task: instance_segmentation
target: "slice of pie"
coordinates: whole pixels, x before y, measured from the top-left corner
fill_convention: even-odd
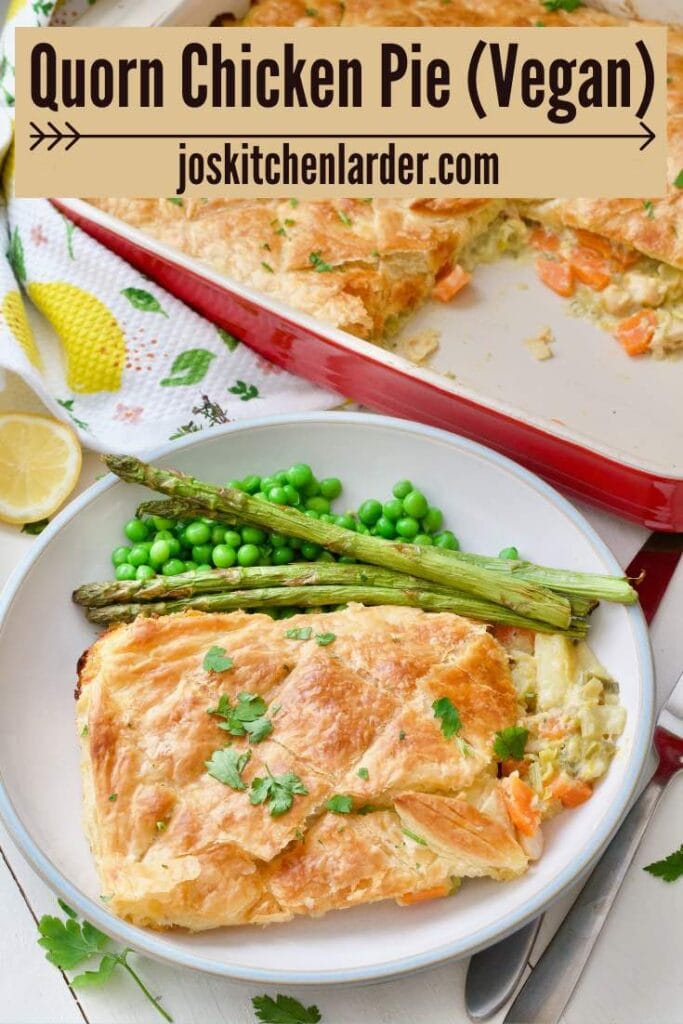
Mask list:
[[[647,352],[660,357],[683,347],[683,190],[674,184],[683,170],[683,30],[670,27],[668,97],[669,126],[668,195],[659,199],[541,199],[534,201],[460,199],[303,201],[296,198],[277,200],[197,200],[95,199],[97,206],[237,280],[361,338],[385,344],[417,307],[430,298],[449,302],[467,285],[473,267],[512,251],[533,253],[540,279],[559,294],[573,300],[574,311],[587,314],[615,335],[630,356]],[[548,12],[535,0],[325,0],[311,7],[307,0],[257,0],[241,24],[248,26],[534,26],[621,26],[628,22],[586,7]],[[239,24],[227,15],[217,22],[227,25]]]

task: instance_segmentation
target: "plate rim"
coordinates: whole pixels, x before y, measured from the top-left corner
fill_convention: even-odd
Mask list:
[[[23,858],[58,896],[116,941],[158,961],[240,981],[307,986],[361,984],[390,979],[432,968],[451,960],[470,955],[516,931],[560,897],[591,868],[617,830],[633,798],[649,752],[654,719],[654,668],[649,633],[640,604],[624,608],[637,645],[642,711],[634,733],[632,751],[627,770],[618,795],[576,859],[516,911],[468,936],[423,952],[364,967],[287,971],[226,964],[170,946],[158,933],[146,931],[115,917],[91,898],[81,893],[40,848],[15,810],[0,773],[0,816]],[[486,459],[521,479],[549,501],[581,530],[614,573],[623,571],[608,546],[578,509],[553,487],[513,460],[480,443],[454,433],[408,420],[362,412],[316,412],[300,414],[281,414],[240,421],[210,431],[202,437],[165,445],[147,456],[153,460],[246,430],[322,421],[384,427],[443,442]],[[4,624],[26,575],[56,534],[96,498],[120,481],[110,472],[75,498],[55,517],[13,571],[0,594],[0,630]]]

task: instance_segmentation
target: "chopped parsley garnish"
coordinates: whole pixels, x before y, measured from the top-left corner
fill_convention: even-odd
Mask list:
[[[352,224],[352,220],[344,210],[338,209],[337,213],[340,220],[345,226],[350,227]]]
[[[179,197],[171,197],[167,199],[168,202],[180,207],[183,207],[183,199]]]
[[[527,729],[519,726],[511,726],[495,733],[494,752],[499,761],[512,760],[520,760],[524,757],[525,748],[529,733]]]
[[[543,5],[549,12],[561,10],[567,12],[572,12],[583,5],[583,0],[542,0]]]
[[[320,250],[309,253],[309,261],[316,272],[320,273],[333,271],[333,267],[323,259]]]
[[[650,219],[654,219],[655,214],[653,202],[650,200],[646,200],[642,203],[647,216]]]
[[[261,265],[263,269],[269,273],[274,273],[273,267],[268,263],[265,261],[261,261]]]
[[[108,800],[111,802],[115,802],[117,801],[118,795],[115,791],[109,795]]]
[[[248,735],[251,742],[258,743],[271,733],[273,728],[272,722],[264,716],[268,706],[262,698],[252,693],[242,692],[237,695],[237,704],[233,707],[227,694],[221,694],[218,704],[215,708],[210,708],[207,713],[224,719],[219,724],[219,728],[235,736],[241,736]]]
[[[294,208],[298,207],[299,203],[299,200],[295,198],[290,198],[289,202],[292,207]]]
[[[683,189],[683,169],[681,169],[678,174],[673,183],[675,187]]]
[[[401,828],[402,833],[415,842],[420,845],[427,846],[426,840],[406,827]]]
[[[305,11],[306,16],[312,18],[317,17],[318,13],[316,9],[312,8],[306,8]]]
[[[644,870],[670,883],[675,881],[683,875],[683,843],[679,849],[673,852],[664,859],[654,862],[644,867]]]
[[[268,777],[257,777],[253,779],[249,796],[252,805],[268,804],[271,817],[281,816],[291,808],[295,795],[307,795],[308,791],[301,779],[294,772],[287,772],[280,776],[274,776],[268,771]]]
[[[293,997],[277,994],[275,999],[268,995],[253,997],[252,1003],[256,1017],[264,1024],[318,1024],[321,1020],[321,1015],[317,1006],[313,1005],[306,1007]]]
[[[404,741],[406,738],[406,734],[405,732],[402,728],[399,732],[399,741]]]
[[[311,638],[313,632],[312,627],[303,627],[299,628],[291,628],[285,632],[285,637],[290,639],[301,640],[307,640]]]
[[[444,696],[434,701],[432,707],[435,718],[441,719],[441,731],[445,738],[449,739],[458,733],[462,727],[462,723],[458,711],[449,698]]]
[[[353,801],[350,796],[342,794],[336,794],[327,800],[325,805],[326,809],[335,814],[347,814],[351,812],[353,807]]]
[[[369,770],[365,767],[360,767],[357,771],[357,775],[361,778],[367,781],[369,778]]]
[[[167,822],[162,820],[158,820],[155,824],[157,831],[161,832],[166,830],[167,826]]]
[[[316,635],[315,639],[318,646],[326,646],[332,643],[336,638],[336,634],[329,632],[317,634]]]
[[[203,661],[203,667],[205,671],[218,672],[226,671],[232,668],[234,664],[233,660],[227,655],[225,649],[219,646],[212,646],[205,655]]]
[[[22,524],[21,532],[33,536],[41,534],[50,521],[48,517],[34,522]]]
[[[370,804],[365,804],[357,809],[356,814],[363,816],[368,814],[376,812],[381,809],[374,805]]]
[[[230,746],[213,753],[211,759],[205,763],[209,775],[218,781],[229,786],[233,789],[242,791],[246,789],[246,785],[242,780],[241,775],[251,757],[251,751],[247,750],[241,753]]]

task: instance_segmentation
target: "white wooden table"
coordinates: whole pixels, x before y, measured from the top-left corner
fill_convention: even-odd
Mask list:
[[[670,886],[642,872],[642,866],[669,853],[683,842],[683,778],[678,777],[667,794],[565,1016],[565,1024],[683,1024],[683,973],[680,968],[680,951],[683,938],[683,880]],[[29,868],[0,824],[0,1024],[150,1024],[161,1020],[125,975],[113,978],[104,989],[73,995],[61,973],[46,961],[36,942],[36,921],[41,914],[58,912],[54,895]],[[290,990],[305,1002],[319,1005],[325,1024],[463,1024],[467,1021],[463,1001],[466,960],[401,980],[358,988]],[[255,1021],[250,999],[264,988],[210,977],[141,959],[140,971],[154,992],[163,993],[163,1002],[178,1024],[250,1024]],[[657,670],[658,704],[665,701],[683,666],[683,563],[673,580],[654,625],[652,637]],[[583,506],[582,510],[614,551],[622,565],[626,565],[648,532]],[[34,539],[0,523],[0,587]],[[95,457],[85,457],[80,489],[88,485],[103,469]],[[566,900],[546,917],[545,941],[568,904]],[[0,408],[9,408],[5,392]]]

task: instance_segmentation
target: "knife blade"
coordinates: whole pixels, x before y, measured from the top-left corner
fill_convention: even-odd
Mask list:
[[[510,999],[527,967],[529,959],[542,919],[538,917],[505,939],[476,954],[471,958],[466,979],[465,992],[466,1011],[471,1019],[477,1022],[489,1019]],[[683,533],[671,534],[651,533],[627,567],[626,575],[637,581],[640,602],[646,621],[651,623],[676,569],[683,550]]]

